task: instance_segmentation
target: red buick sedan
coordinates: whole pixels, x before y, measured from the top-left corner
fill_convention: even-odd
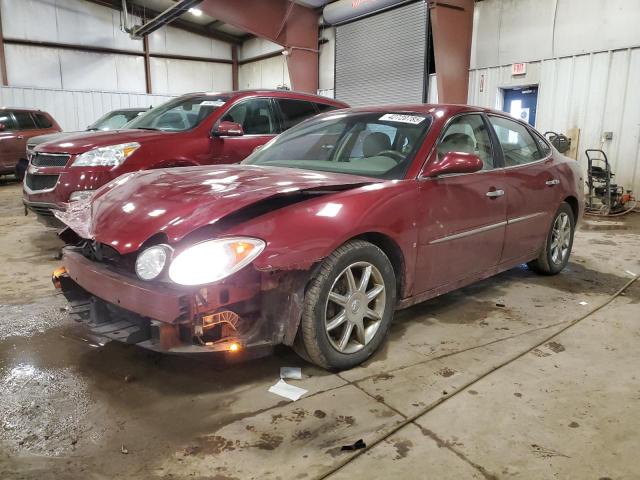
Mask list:
[[[229,355],[262,354],[277,344],[291,345],[303,357],[325,368],[346,369],[365,361],[382,344],[395,311],[525,263],[541,274],[557,274],[568,264],[576,223],[582,212],[582,178],[576,162],[560,155],[534,128],[498,112],[448,104],[353,109],[323,114],[292,128],[237,165],[157,170],[126,174],[97,191],[93,199],[81,201],[57,216],[69,227],[60,234],[68,245],[64,250],[64,266],[54,274],[54,281],[73,304],[71,313],[87,322],[93,334],[165,352],[225,351]]]

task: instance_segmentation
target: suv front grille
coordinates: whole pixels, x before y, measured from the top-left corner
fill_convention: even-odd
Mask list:
[[[27,173],[25,177],[25,184],[30,190],[35,191],[46,190],[54,188],[58,180],[59,175],[36,175]]]
[[[31,158],[31,165],[38,167],[62,167],[66,166],[67,162],[69,161],[70,155],[64,154],[55,154],[34,153]]]

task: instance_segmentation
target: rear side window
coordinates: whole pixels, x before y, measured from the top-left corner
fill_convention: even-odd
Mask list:
[[[52,123],[50,119],[47,116],[40,113],[34,113],[35,120],[38,127],[39,128],[50,128],[52,127]]]
[[[536,142],[526,127],[514,121],[501,117],[493,116],[489,116],[490,121],[496,133],[504,154],[505,166],[507,167],[527,164],[539,160],[543,157]]]
[[[13,118],[10,112],[6,111],[0,111],[0,123],[4,125],[4,129],[7,130],[14,130],[15,126]]]
[[[20,130],[33,129],[37,128],[33,118],[29,112],[19,111],[15,111],[14,116],[17,122],[18,128]]]
[[[331,105],[319,103],[318,103],[316,104],[315,104],[319,112],[321,113],[329,111],[338,109],[338,107]]]
[[[317,113],[313,103],[304,101],[285,99],[277,99],[278,104],[283,115],[284,124],[283,126],[285,130],[297,124],[306,119],[316,115]]]

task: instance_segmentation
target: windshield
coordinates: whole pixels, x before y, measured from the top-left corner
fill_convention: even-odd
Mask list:
[[[228,96],[218,95],[208,95],[201,95],[177,98],[150,110],[144,114],[139,116],[128,124],[126,128],[137,129],[144,129],[168,131],[182,131],[189,130],[197,126],[219,107],[223,105],[229,98]]]
[[[101,117],[92,124],[87,127],[87,130],[103,130],[103,131],[119,129],[139,115],[145,112],[146,109],[141,109],[139,110],[117,110],[109,112]]]
[[[431,116],[412,113],[377,113],[330,114],[303,123],[285,132],[251,155],[243,163],[248,164],[297,168],[320,171],[343,173],[388,179],[399,179],[403,178],[431,123]]]

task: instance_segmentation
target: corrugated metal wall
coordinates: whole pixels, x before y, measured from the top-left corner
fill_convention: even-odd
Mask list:
[[[104,92],[67,91],[52,89],[26,88],[22,87],[0,87],[0,106],[7,107],[20,107],[40,109],[51,113],[65,131],[71,131],[82,130],[106,112],[119,108],[153,106],[157,106],[173,97],[158,95],[136,94]]]
[[[602,148],[610,158],[617,182],[633,189],[636,195],[640,195],[640,76],[640,48],[636,48],[554,59],[528,63],[526,79],[514,79],[511,75],[511,65],[470,71],[469,104],[501,109],[502,105],[501,87],[530,84],[539,86],[536,128],[542,132],[549,131],[565,132],[573,128],[579,128],[580,134],[578,149],[580,161],[584,168],[587,161],[583,151],[588,148]],[[613,132],[613,140],[602,141],[603,132]]]
[[[636,27],[640,18],[640,2],[623,0],[604,2],[596,0],[486,0],[476,3],[468,103],[498,109],[502,108],[502,88],[535,85],[539,86],[536,126],[542,132],[549,130],[563,132],[576,127],[580,130],[579,160],[586,171],[585,148],[602,148],[612,161],[617,183],[633,189],[640,197],[640,30]],[[511,63],[528,62],[525,76],[511,76]],[[603,132],[613,132],[613,140],[602,141]]]
[[[142,41],[130,39],[120,28],[120,15],[118,11],[82,0],[0,0],[2,11],[2,30],[6,42],[5,47],[9,85],[17,86],[75,90],[87,90],[144,93],[146,88]],[[175,95],[193,91],[224,91],[232,89],[232,69],[231,64],[200,61],[151,57],[152,92],[162,94]],[[151,33],[149,37],[150,54],[168,54],[227,60],[232,59],[231,46],[227,43],[168,26]],[[74,45],[80,42],[86,46],[120,49],[134,54],[100,53],[29,45],[11,44],[11,40],[40,41]],[[139,18],[131,20],[140,23]]]

